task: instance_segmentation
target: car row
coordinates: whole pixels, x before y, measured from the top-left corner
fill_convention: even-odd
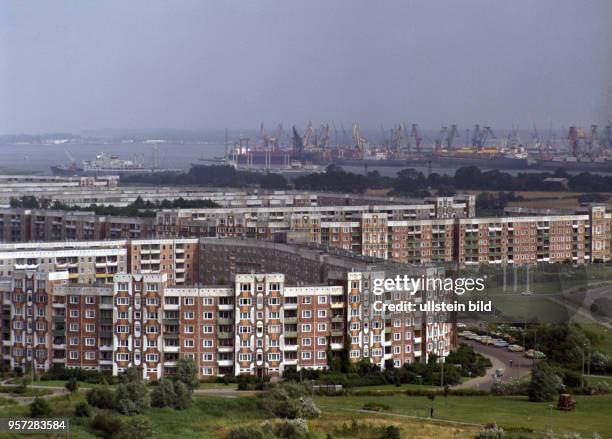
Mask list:
[[[490,345],[500,348],[504,348],[510,351],[515,352],[520,352],[524,351],[524,347],[514,344],[510,344],[505,340],[487,335],[480,335],[468,330],[457,333],[458,336],[465,339],[470,340],[476,341],[483,344]]]

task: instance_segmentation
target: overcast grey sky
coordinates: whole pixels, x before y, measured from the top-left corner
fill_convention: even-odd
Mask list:
[[[256,128],[262,120],[268,125],[331,121],[346,124],[356,120],[366,127],[388,126],[401,121],[432,128],[452,122],[466,128],[476,123],[508,128],[512,123],[530,126],[535,120],[540,126],[601,123],[611,118],[612,43],[611,39],[612,3],[608,0],[568,0],[326,1],[83,1],[0,1],[0,133],[35,132],[105,128]]]

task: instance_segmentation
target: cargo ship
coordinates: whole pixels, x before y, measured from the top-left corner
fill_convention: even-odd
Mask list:
[[[477,166],[485,168],[508,169],[528,169],[531,163],[527,152],[521,146],[516,146],[506,150],[502,150],[496,147],[485,147],[481,148],[471,147],[464,147],[451,150],[445,149],[441,149],[435,150],[432,154],[432,164],[442,167],[450,167]]]
[[[105,175],[149,174],[159,172],[166,172],[171,170],[157,168],[156,166],[152,167],[147,167],[141,162],[133,160],[124,160],[115,155],[110,155],[103,152],[96,156],[94,160],[84,160],[79,167],[74,159],[67,165],[59,165],[51,166],[52,175],[63,176],[82,176]]]

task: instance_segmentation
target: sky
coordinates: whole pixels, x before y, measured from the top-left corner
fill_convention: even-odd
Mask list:
[[[34,133],[96,129],[188,129],[257,128],[262,121],[268,126],[331,122],[348,126],[355,121],[366,127],[391,126],[397,122],[414,123],[429,129],[454,123],[465,129],[477,123],[494,127],[531,126],[534,122],[542,129],[552,126],[603,124],[612,117],[612,3],[608,0],[515,0],[511,1],[471,0],[373,1],[365,0],[251,1],[121,0],[0,1],[0,133]]]

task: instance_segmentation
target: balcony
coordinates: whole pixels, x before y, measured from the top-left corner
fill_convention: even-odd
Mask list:
[[[298,318],[296,317],[285,317],[284,319],[284,323],[289,324],[297,324]]]
[[[285,331],[284,334],[285,339],[293,338],[297,338],[297,331]]]

